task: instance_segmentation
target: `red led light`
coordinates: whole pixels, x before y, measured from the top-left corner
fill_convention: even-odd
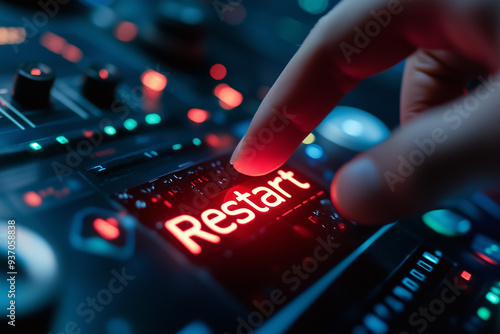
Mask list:
[[[105,69],[101,69],[99,72],[99,77],[104,80],[106,80],[109,76],[109,72]]]
[[[129,42],[134,40],[137,36],[138,32],[137,26],[133,23],[127,21],[119,23],[116,27],[114,34],[115,32],[115,37],[121,41],[125,42]]]
[[[61,54],[63,51],[67,43],[65,39],[55,34],[49,32],[45,32],[40,39],[40,44],[52,52],[57,54]]]
[[[211,146],[215,148],[222,149],[232,147],[234,142],[233,138],[229,135],[225,134],[220,135],[212,134],[208,134],[205,138],[206,143]]]
[[[34,76],[40,76],[42,74],[41,70],[37,68],[33,68],[32,70],[31,68],[30,74]]]
[[[472,275],[468,272],[466,271],[462,271],[461,276],[464,280],[468,281],[470,280]]]
[[[227,70],[225,66],[221,64],[216,64],[211,67],[210,72],[211,77],[216,80],[221,80],[226,77],[227,73]]]
[[[209,117],[209,113],[206,111],[202,109],[193,108],[189,110],[187,115],[190,120],[196,123],[202,123],[206,121]]]
[[[74,63],[78,63],[83,57],[83,54],[81,50],[77,47],[73,45],[69,44],[67,44],[62,53],[63,58],[64,58],[69,61]]]
[[[488,263],[493,265],[498,266],[499,264],[498,262],[492,259],[484,254],[481,253],[477,251],[475,251],[475,254],[480,258]]]
[[[119,224],[117,220],[111,217],[105,220],[101,218],[94,219],[93,226],[97,233],[102,237],[107,240],[112,240],[118,238],[120,234],[119,227],[118,229]]]
[[[93,136],[94,134],[94,132],[89,130],[87,130],[83,132],[83,135],[87,138],[89,138]]]
[[[214,94],[220,99],[219,103],[223,109],[229,110],[239,106],[243,102],[243,97],[241,93],[227,85],[222,83],[216,86],[214,90]]]
[[[26,192],[23,196],[23,199],[27,205],[31,206],[32,207],[37,207],[41,205],[42,203],[42,199],[40,195],[33,191],[28,191],[30,192]]]
[[[239,225],[247,224],[255,220],[257,216],[263,213],[268,212],[286,202],[286,199],[292,198],[292,192],[286,191],[282,187],[281,183],[288,181],[287,185],[292,184],[298,188],[303,190],[312,188],[310,184],[306,182],[302,182],[294,178],[294,172],[280,170],[276,172],[279,176],[266,182],[265,186],[257,186],[251,190],[243,189],[228,191],[225,195],[225,201],[220,205],[220,209],[209,208],[201,213],[199,218],[184,214],[168,220],[164,223],[164,227],[181,243],[193,254],[201,254],[202,248],[198,242],[201,239],[211,243],[219,243],[221,239],[220,235],[227,235],[235,231]],[[298,233],[304,236],[311,236],[310,232],[304,228],[297,227],[293,229]],[[203,230],[203,227],[208,228],[210,232]]]
[[[167,79],[165,76],[158,72],[153,70],[148,70],[143,73],[141,77],[141,81],[145,87],[157,92],[160,92],[164,90],[167,84]]]

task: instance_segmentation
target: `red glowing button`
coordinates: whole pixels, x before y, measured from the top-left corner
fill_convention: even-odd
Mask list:
[[[137,27],[134,23],[126,21],[118,24],[115,30],[115,37],[121,41],[125,42],[129,42],[134,40],[137,36],[138,31]]]
[[[29,191],[24,194],[23,199],[27,205],[28,205],[32,207],[37,207],[41,205],[42,203],[42,198],[37,193],[33,191]]]
[[[463,271],[461,274],[461,276],[464,280],[468,281],[470,280],[472,275],[468,272],[467,271]]]
[[[67,44],[63,51],[62,56],[67,60],[71,62],[76,63],[80,62],[83,57],[83,54],[81,50],[77,47],[73,45],[69,44]]]
[[[94,229],[98,232],[100,236],[107,240],[113,240],[119,237],[120,233],[119,228],[118,229],[119,224],[117,220],[111,217],[105,220],[100,218],[95,219],[93,223]]]
[[[167,84],[167,79],[165,76],[158,72],[153,70],[148,70],[143,73],[141,77],[141,81],[145,87],[157,92],[160,92],[164,90]]]
[[[209,113],[206,111],[202,109],[193,108],[189,110],[187,115],[190,120],[196,123],[202,123],[206,121],[209,117]]]
[[[211,67],[210,72],[211,77],[216,80],[221,80],[226,77],[227,73],[226,67],[224,65],[220,64],[216,64]]]
[[[243,97],[241,93],[226,84],[219,84],[214,90],[214,94],[219,98],[221,107],[227,110],[229,110],[239,106],[243,102]]]
[[[99,70],[99,76],[101,79],[105,80],[109,77],[109,73],[106,69],[103,69]]]
[[[40,76],[42,73],[40,69],[38,68],[33,68],[32,70],[31,68],[30,74],[34,76]]]

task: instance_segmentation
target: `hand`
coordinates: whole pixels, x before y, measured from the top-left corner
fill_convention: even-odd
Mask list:
[[[365,78],[381,72],[408,57],[404,74],[401,97],[401,127],[388,139],[371,150],[360,154],[336,173],[331,188],[332,199],[340,214],[356,222],[369,224],[392,221],[413,213],[428,209],[453,195],[500,183],[500,76],[495,74],[500,67],[500,2],[487,0],[344,0],[319,21],[277,80],[257,111],[247,133],[234,152],[231,161],[239,172],[255,176],[265,174],[281,166],[307,136],[346,94]],[[481,78],[485,85],[466,94],[464,86],[471,77]]]

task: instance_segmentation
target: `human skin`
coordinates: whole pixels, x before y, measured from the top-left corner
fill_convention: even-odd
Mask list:
[[[319,21],[279,77],[258,109],[245,136],[234,151],[231,161],[238,172],[254,176],[263,175],[281,166],[291,155],[305,138],[326,116],[345,95],[364,79],[385,70],[407,58],[402,87],[400,109],[401,126],[385,141],[368,151],[361,153],[337,171],[331,185],[332,201],[341,215],[356,222],[366,224],[386,223],[434,207],[443,201],[475,190],[500,184],[500,77],[497,73],[500,65],[500,2],[492,0],[343,0]],[[371,38],[369,44],[346,57],[345,44],[355,46],[356,26],[363,31],[374,18],[372,11],[376,12],[394,10],[390,22]],[[401,177],[397,172],[403,156],[407,161],[417,148],[415,140],[424,141],[439,133],[434,152],[421,159],[412,172],[391,184],[387,176],[389,171]],[[267,144],[256,144],[253,138],[275,121],[276,113],[280,113],[289,119],[284,128],[273,132],[273,140]],[[467,93],[464,89],[468,79],[480,77],[490,81],[489,85]]]

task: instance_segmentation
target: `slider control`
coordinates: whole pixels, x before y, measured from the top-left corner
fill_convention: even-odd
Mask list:
[[[14,99],[20,104],[27,108],[34,109],[44,108],[49,106],[50,91],[55,80],[55,74],[52,68],[42,63],[29,62],[21,65],[20,66],[15,77],[14,87],[12,93]]]

